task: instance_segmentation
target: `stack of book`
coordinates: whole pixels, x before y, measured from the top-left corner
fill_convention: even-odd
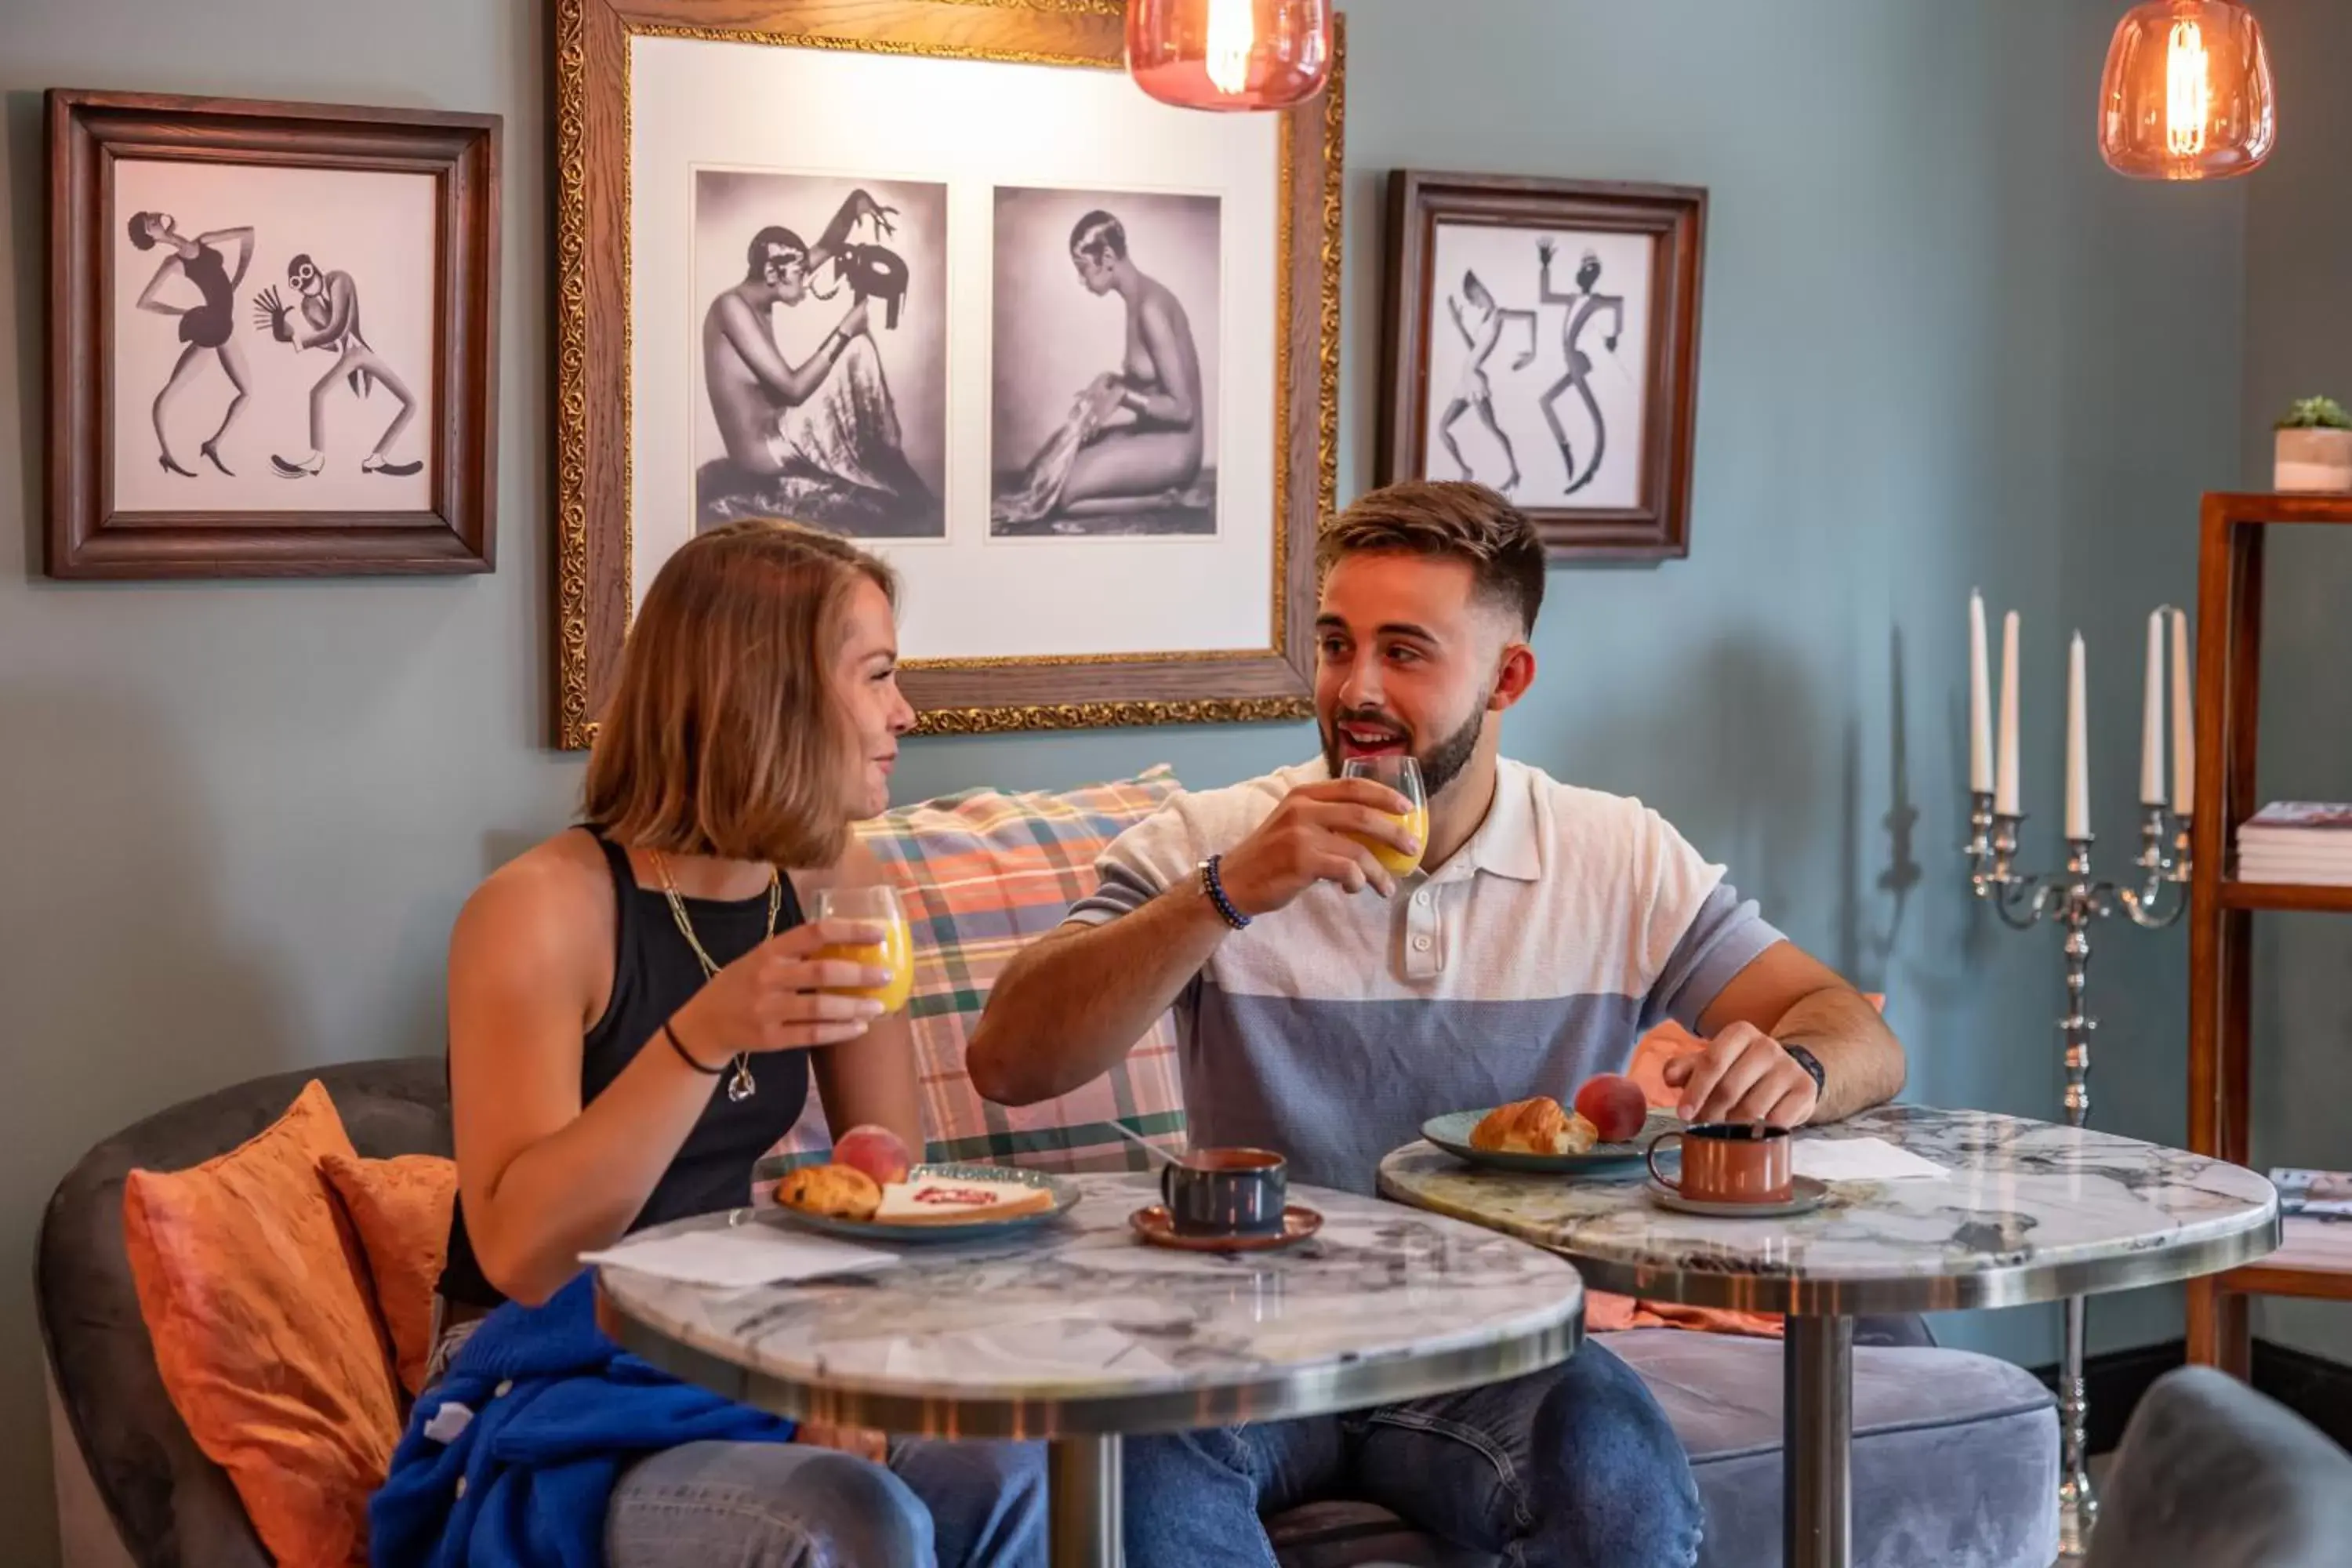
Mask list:
[[[2333,1221],[2352,1220],[2352,1173],[2301,1168],[2273,1168],[2268,1176],[2280,1193],[2280,1213],[2286,1216],[2303,1216]]]
[[[2352,805],[2298,802],[2272,803],[2237,829],[2238,879],[2250,882],[2352,886]]]

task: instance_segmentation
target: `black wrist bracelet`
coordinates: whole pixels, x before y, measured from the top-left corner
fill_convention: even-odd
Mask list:
[[[677,1037],[668,1022],[665,1020],[660,1026],[660,1033],[682,1061],[698,1073],[706,1076],[718,1077],[725,1070],[723,1067],[709,1067],[704,1065],[688,1051]]]
[[[1245,929],[1251,922],[1252,917],[1243,914],[1232,901],[1224,890],[1220,875],[1221,856],[1213,855],[1200,863],[1199,871],[1202,886],[1220,916],[1229,927],[1236,931]]]
[[[1802,1045],[1782,1042],[1782,1048],[1813,1081],[1816,1088],[1817,1097],[1825,1090],[1825,1068],[1815,1054]]]

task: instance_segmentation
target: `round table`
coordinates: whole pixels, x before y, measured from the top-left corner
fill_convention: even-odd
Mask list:
[[[1381,1162],[1380,1189],[1397,1200],[1514,1235],[1571,1258],[1592,1288],[1667,1301],[1784,1313],[1784,1564],[1839,1568],[1850,1562],[1851,1356],[1853,1316],[2015,1305],[2163,1283],[2223,1270],[2274,1249],[2280,1237],[2275,1191],[2264,1178],[2241,1166],[2113,1135],[1990,1113],[1896,1106],[1800,1133],[1801,1139],[1881,1138],[1946,1168],[1949,1178],[1832,1182],[1828,1205],[1790,1219],[1704,1219],[1667,1210],[1647,1200],[1639,1166],[1574,1179],[1473,1169],[1425,1142],[1404,1145]]]
[[[1121,1561],[1120,1436],[1319,1414],[1417,1397],[1524,1374],[1566,1360],[1582,1337],[1583,1285],[1569,1263],[1488,1229],[1337,1192],[1294,1185],[1290,1196],[1326,1216],[1319,1235],[1286,1251],[1218,1257],[1145,1246],[1129,1230],[1129,1215],[1159,1198],[1152,1178],[1139,1173],[1077,1175],[1083,1199],[1058,1221],[1004,1237],[902,1247],[894,1264],[856,1275],[726,1293],[608,1266],[599,1270],[599,1318],[623,1346],[676,1374],[741,1402],[795,1417],[935,1437],[1048,1439],[1054,1568]],[[666,1228],[772,1223],[744,1209]]]

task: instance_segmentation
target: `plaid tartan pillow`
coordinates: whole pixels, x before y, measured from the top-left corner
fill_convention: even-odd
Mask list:
[[[1095,889],[1097,858],[1118,835],[1156,810],[1181,787],[1171,768],[1160,764],[1131,779],[1061,792],[1003,793],[983,788],[900,808],[859,827],[905,904],[913,939],[915,974],[909,1006],[931,1161],[982,1161],[1055,1170],[1143,1168],[1145,1155],[1107,1124],[1112,1118],[1174,1152],[1182,1150],[1184,1121],[1172,1024],[1164,1016],[1119,1068],[1065,1097],[1016,1110],[986,1103],[973,1089],[964,1065],[965,1047],[993,982],[1021,947],[1057,927],[1070,905]],[[812,1160],[831,1147],[826,1123],[813,1086],[806,1111],[776,1152]]]

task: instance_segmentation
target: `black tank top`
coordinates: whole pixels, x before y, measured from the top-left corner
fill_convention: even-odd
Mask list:
[[[609,1006],[583,1040],[582,1100],[584,1106],[614,1081],[640,1049],[667,1050],[667,1043],[654,1037],[660,1025],[706,983],[700,965],[677,926],[662,891],[638,886],[625,852],[598,833],[596,838],[612,873],[616,907],[616,947]],[[633,1231],[676,1219],[737,1207],[748,1202],[752,1166],[798,1121],[805,1102],[808,1080],[807,1053],[794,1050],[753,1055],[749,1060],[758,1092],[742,1101],[730,1100],[724,1089],[733,1068],[713,1081],[709,1101],[628,1229]],[[683,900],[695,932],[712,959],[723,966],[760,943],[766,931],[768,894],[742,900]],[[439,1292],[451,1301],[493,1309],[506,1299],[482,1272],[467,1235],[461,1198],[455,1211]],[[790,879],[785,879],[776,928],[780,933],[803,922]]]

